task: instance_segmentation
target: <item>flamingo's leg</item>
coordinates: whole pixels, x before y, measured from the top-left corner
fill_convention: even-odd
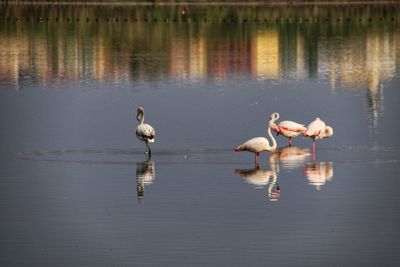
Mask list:
[[[255,163],[258,164],[259,152],[256,152],[255,155]]]
[[[147,148],[146,153],[149,160],[151,157],[151,150],[148,144],[148,142],[145,142]]]
[[[314,137],[313,139],[312,153],[313,155],[313,161],[315,161],[316,148],[315,139]]]
[[[289,137],[289,141],[288,145],[290,148],[291,144],[291,137]]]

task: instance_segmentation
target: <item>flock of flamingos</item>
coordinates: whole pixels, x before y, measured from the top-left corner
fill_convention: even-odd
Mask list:
[[[274,113],[269,117],[267,133],[271,141],[264,137],[256,137],[248,140],[234,149],[235,152],[246,151],[251,152],[255,154],[255,169],[236,169],[235,174],[241,176],[248,182],[256,186],[268,185],[268,196],[270,201],[276,201],[280,196],[280,189],[277,183],[277,174],[276,161],[278,156],[280,161],[282,156],[288,160],[294,151],[296,155],[307,156],[308,152],[303,152],[295,147],[291,147],[293,138],[301,135],[312,138],[313,144],[312,148],[313,160],[315,162],[315,142],[317,139],[330,138],[333,134],[333,129],[318,117],[307,126],[289,120],[283,121],[277,124],[276,123],[280,116],[278,113]],[[138,125],[136,129],[136,134],[137,138],[146,144],[146,151],[147,161],[143,163],[139,163],[137,169],[137,189],[139,202],[143,201],[144,193],[144,185],[153,182],[155,175],[154,166],[154,162],[150,161],[151,155],[151,151],[149,144],[155,142],[155,131],[152,126],[144,122],[144,108],[140,106],[137,110],[137,115]],[[312,184],[316,186],[317,190],[328,180],[332,177],[332,164],[327,162],[318,163],[314,162],[311,168],[305,167],[304,172]],[[260,170],[258,162],[259,154],[264,151],[271,152],[270,162],[271,170]],[[277,155],[277,143],[271,132],[271,128],[277,135],[281,135],[288,138],[288,147],[279,150]]]
[[[266,137],[256,137],[248,140],[234,149],[235,152],[246,151],[251,152],[255,154],[255,162],[257,165],[259,154],[264,151],[273,152],[277,149],[277,143],[272,134],[271,129],[275,131],[278,136],[280,134],[288,139],[288,145],[291,147],[292,139],[302,134],[303,136],[312,138],[313,142],[313,154],[315,154],[315,142],[317,139],[328,138],[333,135],[333,129],[318,117],[307,126],[288,120],[282,121],[278,124],[274,123],[279,119],[279,113],[273,113],[269,118],[268,127],[267,131],[272,143],[272,146]],[[149,158],[151,157],[151,150],[148,143],[153,143],[155,139],[155,131],[152,126],[144,122],[144,108],[140,106],[137,110],[137,115],[138,125],[136,129],[136,134],[137,138],[145,143],[147,148],[146,152]]]

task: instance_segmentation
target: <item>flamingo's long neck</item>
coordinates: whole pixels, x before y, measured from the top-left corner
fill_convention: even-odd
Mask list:
[[[144,112],[143,112],[138,115],[139,119],[139,124],[143,124],[144,120]]]
[[[272,146],[268,147],[272,150],[274,150],[277,148],[277,144],[276,141],[273,136],[271,132],[271,127],[268,127],[268,135],[272,141]]]

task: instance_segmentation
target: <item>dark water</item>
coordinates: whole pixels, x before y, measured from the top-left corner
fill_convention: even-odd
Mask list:
[[[0,6],[0,213],[0,262],[2,266],[55,266],[166,265],[175,266],[198,265],[257,266],[276,265],[397,266],[400,260],[400,197],[398,193],[400,164],[399,117],[400,77],[400,7],[395,5],[269,7],[179,6],[156,7],[114,6]],[[265,136],[267,119],[272,112],[279,112],[282,120],[292,120],[307,124],[318,115],[334,128],[334,137],[317,141],[317,154],[310,155],[311,139],[295,138],[293,148],[286,148],[287,140],[278,135],[279,153],[261,155],[259,168],[255,168],[252,153],[233,153],[235,146],[252,137]],[[135,138],[137,106],[145,106],[147,121],[157,129],[152,159],[146,162],[144,144]]]

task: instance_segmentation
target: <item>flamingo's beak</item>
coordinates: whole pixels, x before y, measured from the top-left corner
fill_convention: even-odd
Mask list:
[[[278,136],[280,132],[280,131],[278,127],[274,125],[270,128],[274,129],[272,130],[275,131]]]

